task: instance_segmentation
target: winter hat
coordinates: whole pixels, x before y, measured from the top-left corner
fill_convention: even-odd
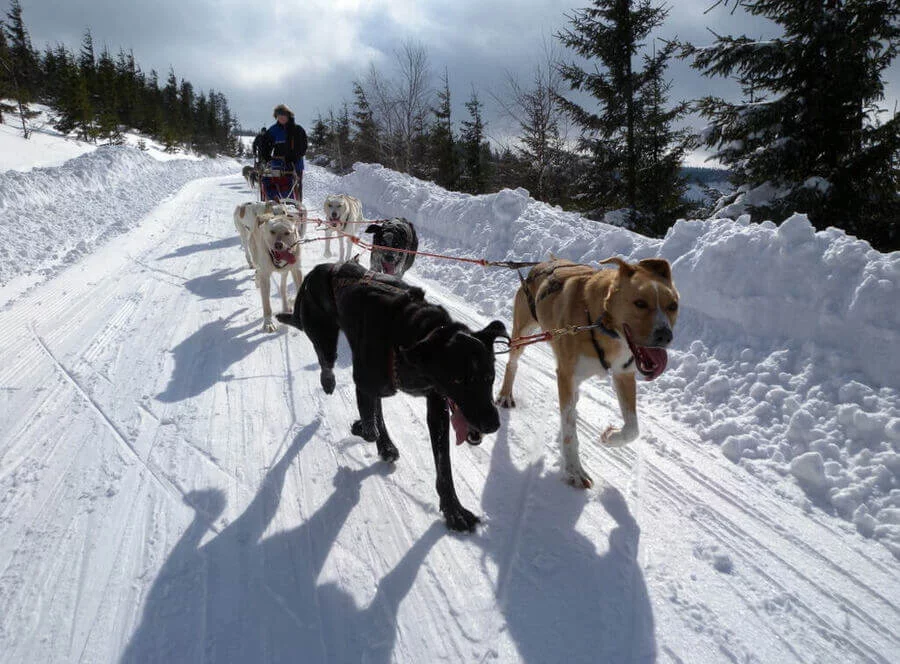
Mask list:
[[[274,108],[273,113],[273,117],[277,118],[277,117],[280,112],[284,112],[288,114],[288,116],[292,119],[294,118],[294,114],[292,110],[288,106],[284,104],[279,104]]]

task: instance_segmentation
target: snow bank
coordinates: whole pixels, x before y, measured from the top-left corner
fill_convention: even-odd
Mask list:
[[[239,164],[232,159],[159,161],[139,150],[125,146],[102,146],[54,168],[36,168],[28,172],[8,171],[0,174],[0,279],[1,286],[14,277],[36,273],[47,274],[87,253],[100,242],[130,229],[148,212],[190,180],[200,177],[218,175],[239,170]]]
[[[367,217],[405,216],[416,224],[422,244],[430,251],[492,259],[543,260],[552,254],[590,264],[616,254],[634,260],[658,254],[670,260],[683,303],[668,371],[642,390],[670,408],[673,418],[692,426],[704,441],[718,445],[725,456],[801,502],[813,504],[853,522],[862,535],[878,539],[900,557],[900,413],[900,300],[900,251],[885,255],[834,227],[817,233],[804,215],[795,215],[778,226],[770,222],[751,224],[747,218],[680,221],[659,241],[535,202],[523,188],[478,197],[448,192],[435,185],[374,165],[356,164],[354,172],[340,179],[341,189],[362,199]],[[413,269],[421,277],[436,280],[487,314],[509,320],[518,279],[513,272],[419,257]]]

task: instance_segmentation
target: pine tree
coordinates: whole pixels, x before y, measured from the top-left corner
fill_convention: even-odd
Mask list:
[[[462,122],[461,141],[463,156],[463,171],[461,179],[464,190],[474,194],[484,193],[491,177],[490,166],[491,157],[489,144],[485,139],[485,127],[482,117],[482,105],[474,89],[469,101],[464,104],[469,114],[469,119]]]
[[[28,104],[37,99],[40,74],[37,55],[34,51],[22,18],[22,10],[18,0],[12,0],[10,10],[7,16],[8,24],[0,21],[0,32],[4,33],[3,40],[0,44],[0,66],[11,98],[16,102],[15,109],[20,121],[24,138],[28,139],[31,133],[26,121],[37,114],[28,109]]]
[[[457,147],[452,125],[451,112],[451,97],[448,74],[445,68],[442,80],[442,87],[437,92],[438,106],[432,109],[434,120],[430,129],[430,140],[429,160],[432,171],[429,175],[437,184],[447,189],[454,190],[458,188],[460,174]]]
[[[353,82],[354,108],[352,115],[352,137],[351,141],[354,161],[366,163],[379,163],[379,131],[374,115],[363,87],[357,80]]]
[[[637,225],[639,232],[652,236],[662,236],[677,218],[686,214],[689,204],[685,197],[687,182],[681,174],[682,163],[686,153],[695,143],[686,129],[676,130],[672,127],[687,111],[688,105],[683,102],[667,109],[671,83],[664,80],[664,75],[675,44],[669,43],[659,52],[644,56],[645,83],[641,88],[636,100],[640,115],[636,137],[640,186],[636,194],[637,208],[640,213]]]
[[[5,99],[11,99],[15,97],[15,80],[13,75],[14,71],[11,65],[11,58],[2,21],[0,21],[0,123],[3,123],[3,114],[14,112],[17,106],[1,101]]]
[[[319,114],[313,124],[313,126],[308,138],[310,149],[317,155],[321,155],[325,157],[330,161],[333,157],[331,152],[332,138],[331,132],[328,125],[325,121],[321,114]]]
[[[661,6],[653,6],[652,0],[593,0],[592,6],[575,12],[570,18],[572,28],[557,35],[563,44],[583,57],[598,60],[600,66],[589,72],[574,64],[561,65],[560,73],[573,90],[590,93],[599,103],[598,112],[590,111],[561,96],[556,99],[583,132],[577,147],[590,157],[583,184],[586,188],[585,202],[589,207],[612,208],[625,206],[631,211],[632,223],[656,214],[642,208],[646,201],[638,197],[643,188],[642,143],[659,142],[661,155],[678,148],[665,141],[674,137],[668,128],[683,110],[680,106],[675,113],[653,112],[653,123],[648,124],[643,103],[655,96],[651,88],[655,87],[660,105],[664,100],[665,84],[659,79],[671,54],[671,46],[650,58],[645,58],[643,68],[635,70],[634,62],[650,33],[664,22],[669,10]],[[666,198],[676,198],[680,185],[676,177],[662,178],[667,169],[656,168],[652,186],[665,188],[659,193]]]
[[[11,60],[8,64],[14,69],[20,102],[24,105],[36,100],[40,92],[40,82],[41,74],[38,62],[39,58],[32,45],[29,34],[24,24],[21,6],[19,0],[10,0],[10,11],[6,14],[7,20],[4,26],[8,47],[8,56]]]
[[[732,171],[735,184],[751,189],[768,183],[779,192],[770,202],[749,208],[754,219],[782,219],[793,211],[806,212],[817,229],[835,225],[871,241],[876,248],[893,249],[900,247],[900,185],[896,165],[897,146],[900,142],[900,117],[881,122],[877,105],[884,97],[884,74],[897,54],[900,43],[900,0],[741,0],[738,4],[754,15],[763,16],[781,27],[783,35],[763,42],[746,37],[718,36],[711,47],[683,46],[683,56],[693,58],[692,65],[708,76],[735,76],[746,92],[752,91],[755,99],[733,104],[711,96],[699,101],[699,110],[712,122],[704,141]]]

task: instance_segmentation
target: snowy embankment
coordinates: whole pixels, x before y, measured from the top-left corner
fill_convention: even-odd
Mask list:
[[[0,173],[0,216],[5,222],[0,229],[0,287],[16,277],[24,285],[69,263],[92,250],[101,242],[131,229],[138,220],[189,181],[199,177],[219,175],[239,170],[239,164],[231,159],[161,161],[137,149],[124,146],[103,146],[55,167],[34,169],[28,172],[8,171]]]
[[[339,185],[362,200],[368,217],[402,215],[414,222],[427,249],[491,259],[542,260],[552,254],[589,264],[617,254],[633,260],[658,254],[671,260],[683,307],[668,371],[654,384],[640,388],[658,393],[660,402],[669,404],[672,417],[694,427],[705,441],[719,445],[726,457],[769,482],[794,501],[835,513],[853,522],[864,537],[876,537],[900,558],[900,354],[894,352],[900,342],[900,253],[884,254],[834,228],[816,233],[804,215],[797,215],[780,224],[725,220],[679,221],[662,240],[652,240],[620,228],[593,222],[530,199],[525,189],[477,197],[448,192],[436,186],[377,166],[359,164]],[[518,279],[514,273],[497,269],[475,270],[467,265],[420,259],[415,268],[420,276],[437,280],[485,313],[509,319]]]

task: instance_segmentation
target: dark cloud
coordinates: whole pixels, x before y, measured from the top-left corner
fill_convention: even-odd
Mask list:
[[[505,125],[490,95],[503,95],[507,71],[527,82],[542,57],[543,43],[555,44],[554,34],[568,26],[567,14],[573,13],[572,0],[457,0],[451,4],[441,0],[282,0],[272,3],[246,3],[239,0],[160,0],[138,3],[104,0],[23,0],[24,16],[36,47],[61,42],[77,49],[85,29],[91,27],[98,50],[105,44],[113,51],[130,48],[145,71],[156,69],[163,80],[172,65],[178,77],[191,80],[197,89],[223,91],[244,127],[255,128],[271,120],[271,108],[278,102],[288,103],[308,126],[316,114],[339,108],[343,101],[351,101],[351,80],[364,77],[371,61],[385,74],[391,74],[394,54],[405,40],[417,40],[427,47],[435,82],[446,67],[458,118],[462,117],[464,103],[474,88],[486,105],[494,134],[503,134]],[[656,36],[706,44],[713,39],[708,27],[720,33],[770,37],[777,29],[765,20],[719,8],[704,15],[712,0],[672,0],[669,19]],[[708,94],[733,96],[738,88],[727,80],[703,78],[684,62],[674,62],[670,69],[673,99],[691,99]],[[900,73],[895,66],[889,77],[887,106],[892,107],[900,93]]]

